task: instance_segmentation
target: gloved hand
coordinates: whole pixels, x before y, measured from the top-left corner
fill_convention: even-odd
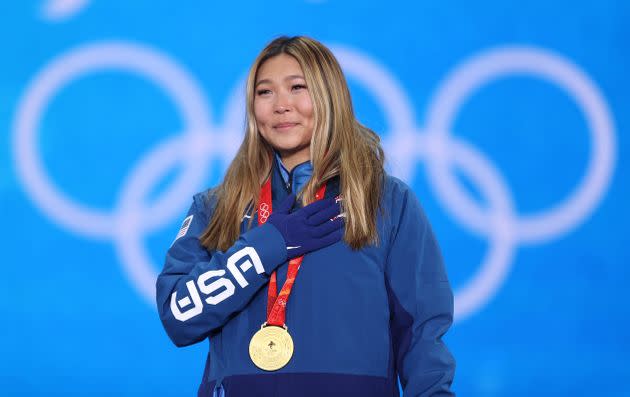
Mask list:
[[[322,199],[314,202],[292,213],[290,211],[294,204],[296,196],[292,192],[272,213],[266,221],[278,229],[286,242],[288,258],[291,259],[333,244],[341,240],[343,233],[344,220],[340,213],[340,206],[335,198]]]

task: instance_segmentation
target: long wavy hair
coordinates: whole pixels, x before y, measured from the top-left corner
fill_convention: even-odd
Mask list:
[[[282,36],[270,42],[256,58],[249,72],[246,87],[246,126],[245,137],[222,182],[212,193],[217,199],[214,214],[201,238],[202,245],[208,249],[227,250],[237,240],[244,213],[252,215],[258,205],[261,186],[270,176],[274,159],[272,147],[263,138],[258,130],[254,112],[255,85],[258,71],[262,64],[271,58],[283,54],[291,56],[297,60],[303,72],[309,94],[313,104],[314,128],[310,145],[310,157],[314,174],[298,195],[305,206],[313,201],[315,193],[322,184],[336,176],[340,178],[340,192],[343,196],[342,209],[346,213],[344,239],[352,249],[358,249],[367,244],[378,244],[376,221],[384,179],[384,154],[378,135],[358,122],[355,117],[348,87],[339,63],[329,49],[314,39],[302,36],[290,37]],[[252,216],[247,227],[251,227]]]

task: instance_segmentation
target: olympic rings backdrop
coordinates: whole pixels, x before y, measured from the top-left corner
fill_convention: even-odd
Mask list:
[[[388,158],[388,171],[411,184],[422,203],[439,238],[456,298],[456,321],[446,339],[458,362],[454,390],[461,396],[630,396],[628,283],[629,275],[628,105],[630,101],[629,3],[622,1],[436,1],[402,2],[321,0],[277,2],[39,0],[1,3],[0,10],[0,84],[2,251],[0,283],[0,396],[66,395],[171,396],[194,395],[201,376],[207,343],[177,350],[168,340],[153,306],[155,277],[194,193],[217,184],[241,140],[244,114],[243,81],[251,62],[267,41],[281,34],[308,34],[328,44],[340,60],[350,84],[358,119],[381,134]]]

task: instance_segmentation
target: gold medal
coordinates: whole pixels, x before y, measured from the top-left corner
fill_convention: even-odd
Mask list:
[[[282,327],[276,326],[268,326],[264,323],[259,331],[254,334],[249,345],[249,354],[254,364],[262,370],[273,371],[277,370],[285,366],[290,360],[292,356],[294,348],[292,338],[288,332],[286,326]]]

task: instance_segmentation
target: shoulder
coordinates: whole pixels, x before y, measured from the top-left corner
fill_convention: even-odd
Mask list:
[[[411,187],[404,181],[392,175],[386,174],[385,178],[381,205],[384,212],[395,225],[400,225],[406,219],[413,219],[416,227],[423,227],[428,221],[427,216],[418,197]]]
[[[407,205],[409,200],[417,201],[417,197],[411,187],[407,183],[400,179],[389,174],[385,174],[383,189],[383,205],[392,211],[396,212],[402,210]]]
[[[392,194],[405,194],[411,190],[408,184],[402,180],[392,175],[385,173],[384,184],[384,192]]]
[[[193,195],[193,207],[196,212],[203,214],[206,218],[210,218],[216,206],[218,199],[218,186],[216,186],[197,193]]]

